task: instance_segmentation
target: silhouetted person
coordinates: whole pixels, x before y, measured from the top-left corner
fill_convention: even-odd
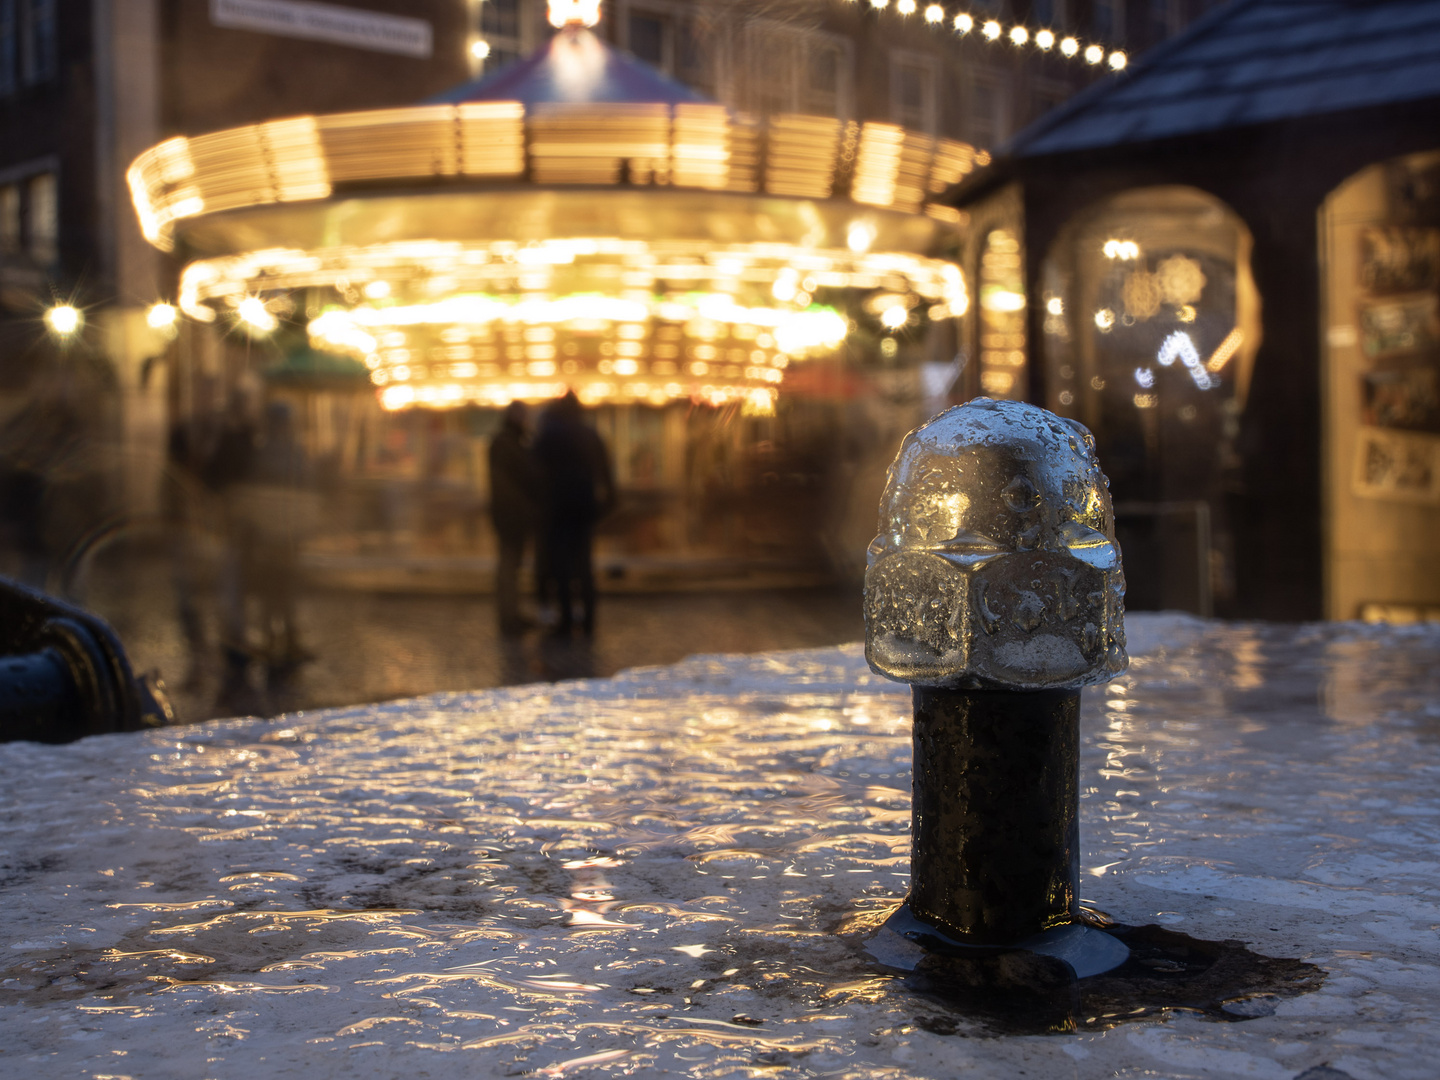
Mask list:
[[[528,435],[528,410],[524,402],[514,401],[504,411],[501,430],[492,438],[488,451],[491,518],[497,535],[498,549],[495,585],[500,632],[504,635],[517,635],[526,626],[519,609],[519,577],[526,546],[535,532],[538,506],[539,471],[530,451]]]
[[[593,527],[613,506],[615,494],[608,453],[598,434],[585,423],[581,405],[572,390],[546,408],[535,443],[534,455],[542,473],[544,497],[541,564],[543,573],[554,586],[559,606],[558,633],[568,633],[573,625],[572,589],[578,585],[582,607],[582,627],[587,634],[594,632],[596,593],[592,562]]]

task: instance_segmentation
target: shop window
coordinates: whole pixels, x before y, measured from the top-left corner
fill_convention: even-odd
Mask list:
[[[1327,617],[1408,621],[1433,618],[1440,607],[1440,392],[1440,149],[1370,166],[1341,184],[1326,200],[1321,212],[1322,366],[1323,373],[1326,535],[1325,570]]]
[[[748,27],[745,38],[745,70],[747,74],[742,91],[746,108],[757,113],[797,112],[846,117],[850,110],[853,63],[849,40],[818,31],[801,31],[765,22],[758,22]]]
[[[1019,241],[1011,230],[997,229],[988,234],[982,250],[978,279],[979,382],[982,392],[989,397],[1020,400],[1026,398],[1026,306],[1023,260]]]
[[[933,57],[898,50],[891,53],[891,121],[912,130],[933,134],[936,127],[936,96],[937,66]]]
[[[479,37],[488,45],[488,53],[482,60],[476,60],[476,68],[486,72],[497,71],[530,52],[536,44],[531,29],[535,19],[535,10],[530,0],[482,0],[475,7],[478,13],[476,29]]]
[[[1042,264],[1039,297],[1045,405],[1084,422],[1095,435],[1112,487],[1133,592],[1126,604],[1138,609],[1175,608],[1208,614],[1213,601],[1226,599],[1233,559],[1225,495],[1240,485],[1239,425],[1259,337],[1259,300],[1249,270],[1250,235],[1241,220],[1218,200],[1191,188],[1159,187],[1122,193],[1082,214],[1064,229]]]

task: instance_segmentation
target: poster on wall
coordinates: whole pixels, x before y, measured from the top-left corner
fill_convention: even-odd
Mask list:
[[[1359,430],[1353,480],[1353,492],[1360,497],[1412,503],[1440,504],[1440,436],[1401,431],[1363,425]]]
[[[1440,299],[1432,292],[1362,303],[1359,313],[1361,346],[1366,357],[1373,362],[1404,355],[1433,352],[1440,347]]]
[[[1383,294],[1429,290],[1440,286],[1440,229],[1389,226],[1365,228],[1361,235],[1361,284],[1371,294]]]

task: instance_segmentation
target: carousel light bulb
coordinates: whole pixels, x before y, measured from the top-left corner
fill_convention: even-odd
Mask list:
[[[991,41],[995,41],[1001,36],[1002,30],[1001,26],[998,21],[990,20],[985,23],[982,28],[982,32],[986,39]]]
[[[1077,39],[1073,37],[1065,37],[1060,44],[1060,50],[1065,57],[1073,57],[1079,52],[1079,44]]]
[[[1036,37],[1036,43],[1039,48],[1047,51],[1053,47],[1055,43],[1055,36],[1053,32],[1047,29],[1037,32]]]
[[[904,16],[914,14],[917,9],[916,0],[897,0],[897,11]]]
[[[1023,46],[1029,40],[1029,32],[1024,26],[1016,26],[1011,29],[1009,36],[1012,43],[1016,46]]]
[[[601,0],[550,0],[548,11],[548,22],[557,29],[576,24],[593,28],[599,21]]]
[[[953,26],[956,31],[962,35],[970,32],[974,26],[974,19],[968,14],[962,13],[956,15],[953,21]]]
[[[908,310],[902,305],[897,304],[885,309],[880,316],[880,320],[883,326],[890,330],[897,330],[906,325],[909,317]]]
[[[482,61],[488,58],[491,53],[491,46],[485,39],[476,39],[471,45],[470,50],[472,57]]]
[[[1128,61],[1126,54],[1122,51],[1115,51],[1110,54],[1109,61],[1109,65],[1112,70],[1119,71],[1125,68]]]
[[[943,21],[944,15],[944,10],[942,6],[938,4],[930,4],[925,9],[924,16],[927,23],[938,24]]]
[[[1103,48],[1097,44],[1086,47],[1084,55],[1086,61],[1092,65],[1098,65],[1103,59],[1105,54]]]
[[[883,9],[888,5],[888,0],[870,0],[871,7],[877,10]]]
[[[860,254],[868,251],[875,238],[875,230],[869,223],[862,221],[854,221],[849,226],[847,232],[847,245],[853,253]]]
[[[159,330],[174,326],[178,318],[178,311],[172,304],[160,302],[151,306],[147,312],[146,320],[149,327]]]
[[[80,311],[72,305],[66,304],[58,304],[46,310],[45,319],[51,330],[62,336],[68,336],[78,330],[83,320]]]
[[[237,308],[237,313],[241,321],[256,331],[267,333],[278,327],[278,321],[268,309],[260,298],[252,296],[241,301]]]

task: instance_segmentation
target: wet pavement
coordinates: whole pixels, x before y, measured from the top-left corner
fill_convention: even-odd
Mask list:
[[[977,1076],[1429,1080],[1439,1053],[1440,799],[1440,628],[1242,625],[1143,614],[1127,619],[1134,662],[1122,677],[1086,691],[1081,714],[1080,859],[1086,900],[1167,948],[1144,956],[1153,983],[1196,960],[1168,955],[1192,936],[1216,954],[1277,958],[1299,979],[1230,990],[1214,1010],[1180,999],[1132,1003],[1124,986],[998,1028],[969,1001],[878,963],[865,944],[906,893],[909,860],[910,704],[908,689],[870,674],[858,646],[703,659],[600,679],[427,697],[407,702],[94,738],[66,746],[0,745],[0,1074],[103,1078],[394,1077],[838,1077],[859,1080]]]
[[[236,715],[262,715],[397,699],[440,691],[456,691],[575,678],[604,677],[637,665],[672,663],[694,654],[742,652],[832,645],[861,639],[863,628],[859,587],[601,595],[596,635],[554,638],[538,626],[518,638],[501,638],[492,595],[400,594],[312,588],[302,592],[297,603],[302,644],[315,657],[286,678],[268,674],[261,659],[250,663],[243,688],[226,688],[213,591],[201,590],[194,596],[206,626],[207,646],[192,651],[181,629],[173,583],[166,562],[134,559],[90,576],[78,601],[108,620],[121,636],[137,672],[159,671],[184,722]]]

